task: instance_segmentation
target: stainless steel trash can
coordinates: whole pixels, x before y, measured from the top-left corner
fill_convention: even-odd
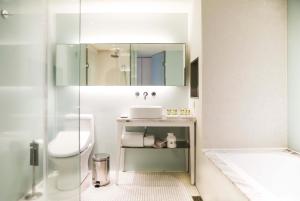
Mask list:
[[[109,173],[110,169],[110,155],[105,153],[100,153],[98,154],[94,154],[92,159],[93,161],[92,175],[93,183],[94,187],[99,188],[99,187],[104,186],[110,183]]]

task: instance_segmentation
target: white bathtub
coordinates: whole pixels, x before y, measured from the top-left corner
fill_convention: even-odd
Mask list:
[[[205,201],[244,201],[248,200],[253,201],[300,201],[300,155],[285,149],[276,149],[272,150],[205,150],[200,163],[200,173],[199,177],[200,185],[197,185]]]

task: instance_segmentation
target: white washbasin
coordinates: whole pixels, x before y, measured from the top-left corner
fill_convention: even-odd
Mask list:
[[[162,118],[163,116],[163,108],[160,106],[131,106],[129,110],[129,118],[136,119],[153,119]]]

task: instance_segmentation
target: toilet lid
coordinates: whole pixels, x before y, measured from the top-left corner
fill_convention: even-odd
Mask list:
[[[49,143],[48,147],[48,151],[51,156],[58,157],[68,157],[73,156],[79,154],[79,138],[78,131],[62,131],[57,134],[57,136]],[[88,146],[91,140],[90,132],[86,131],[81,131],[80,134],[80,153],[84,151]]]

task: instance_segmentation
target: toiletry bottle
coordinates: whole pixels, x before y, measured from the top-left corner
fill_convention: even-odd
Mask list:
[[[187,109],[187,111],[186,115],[191,115],[191,110],[189,109]]]
[[[167,147],[170,148],[176,148],[176,135],[175,137],[174,133],[168,133],[167,140]]]
[[[173,109],[173,113],[171,114],[176,115],[178,114],[178,110],[177,109]]]
[[[185,109],[180,109],[180,113],[181,117],[183,115],[185,115]]]
[[[172,109],[167,109],[167,115],[172,115]]]

